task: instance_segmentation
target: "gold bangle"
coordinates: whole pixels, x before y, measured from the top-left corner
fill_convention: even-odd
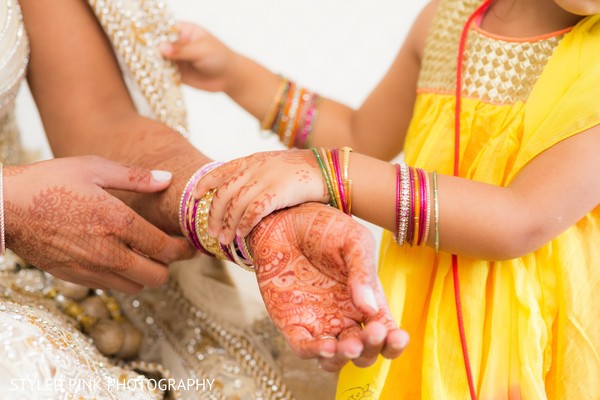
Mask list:
[[[352,181],[349,177],[349,153],[353,151],[352,147],[347,146],[342,147],[343,157],[342,181],[344,186],[344,190],[346,197],[347,212],[350,216],[352,213]]]
[[[280,80],[278,88],[271,104],[265,116],[261,122],[260,126],[262,130],[269,130],[274,121],[276,114],[277,116],[278,107],[280,104],[282,96],[289,81],[287,78],[280,76]]]
[[[242,237],[241,240],[242,245],[247,257],[248,257],[248,261],[253,265],[255,265],[255,263],[252,255],[249,249],[246,239],[246,237]]]
[[[229,257],[225,253],[217,239],[209,236],[208,233],[208,214],[216,189],[210,189],[198,202],[198,207],[195,221],[196,235],[198,240],[204,249],[219,259],[229,260]]]

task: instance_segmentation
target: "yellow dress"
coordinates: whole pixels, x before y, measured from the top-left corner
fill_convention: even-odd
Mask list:
[[[474,383],[479,399],[600,399],[600,206],[536,252],[500,263],[458,257],[463,316]],[[600,123],[600,15],[584,18],[575,28],[539,37],[521,40],[497,37],[484,32],[475,25],[470,28],[465,54],[462,94],[460,177],[506,186],[530,160],[558,142]],[[470,399],[457,324],[450,254],[441,252],[437,258],[431,249],[395,245],[390,233],[385,232],[382,243],[380,273],[394,316],[411,335],[411,342],[402,356],[392,362],[380,358],[374,366],[363,370],[349,365],[342,371],[338,387],[337,400],[380,399]],[[413,120],[406,139],[405,158],[407,164],[452,176],[453,161],[455,64],[461,27],[480,2],[476,0],[441,0],[426,44]]]

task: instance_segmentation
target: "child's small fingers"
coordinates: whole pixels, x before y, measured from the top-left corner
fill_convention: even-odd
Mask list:
[[[395,329],[388,333],[388,334],[384,348],[382,352],[381,351],[382,356],[389,359],[393,359],[397,357],[401,354],[408,344],[410,339],[408,333],[400,329]]]
[[[263,194],[256,198],[249,204],[239,222],[236,233],[239,237],[246,237],[259,222],[268,215],[275,211],[278,207],[274,201],[276,194],[263,192]]]
[[[255,199],[263,197],[263,187],[255,180],[251,180],[244,184],[231,200],[227,207],[221,230],[222,237],[220,237],[221,242],[225,244],[230,243],[235,237],[239,229],[240,223],[243,216],[247,212],[249,207],[255,202]]]
[[[201,38],[208,35],[208,32],[203,28],[193,23],[181,21],[183,22],[177,22],[176,27],[178,31],[178,42],[182,42],[184,43]]]
[[[217,188],[214,194],[208,216],[208,232],[211,237],[219,237],[223,223],[228,206],[232,199],[245,183],[245,177],[241,174],[232,177]]]
[[[195,42],[183,43],[179,42],[173,43],[164,42],[160,46],[161,51],[166,58],[176,61],[192,61],[196,62],[202,59],[206,56],[206,46],[203,46],[202,41],[193,41]]]

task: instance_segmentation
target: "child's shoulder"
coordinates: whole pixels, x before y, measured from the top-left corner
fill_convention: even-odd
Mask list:
[[[419,59],[422,59],[423,51],[425,47],[425,43],[436,12],[441,4],[448,0],[430,0],[424,7],[418,16],[413,25],[407,40],[418,56]]]

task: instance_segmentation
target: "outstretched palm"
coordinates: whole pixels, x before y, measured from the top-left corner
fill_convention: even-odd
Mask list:
[[[384,356],[393,357],[399,355],[406,342],[406,335],[398,329],[392,318],[377,276],[374,261],[375,242],[370,232],[356,221],[331,207],[316,203],[308,203],[274,213],[263,220],[252,232],[250,242],[255,263],[258,283],[268,312],[295,352],[302,357],[332,357],[337,354],[335,366],[329,365],[329,369],[336,369],[349,359],[361,356],[374,360],[373,349],[365,344],[363,324],[375,323],[385,331],[376,352],[384,351]],[[345,360],[339,359],[340,348],[345,355]]]

